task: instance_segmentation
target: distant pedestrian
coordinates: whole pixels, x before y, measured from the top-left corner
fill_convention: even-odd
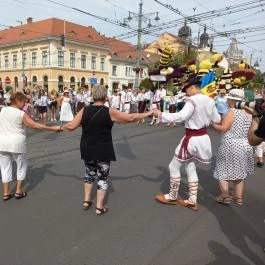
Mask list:
[[[74,120],[60,127],[62,131],[71,131],[77,129],[81,124],[82,128],[82,133],[80,147],[81,157],[84,161],[85,166],[84,189],[84,194],[83,209],[86,210],[90,208],[92,204],[92,200],[91,195],[94,182],[97,180],[97,193],[96,214],[99,215],[106,213],[108,210],[104,203],[104,201],[108,187],[110,167],[111,161],[116,161],[112,138],[112,128],[114,122],[122,123],[135,122],[144,118],[150,115],[152,115],[153,111],[140,114],[128,114],[113,108],[109,108],[104,105],[107,94],[107,89],[103,86],[95,86],[92,90],[92,96],[94,101],[93,105],[84,107],[75,117]]]
[[[219,93],[219,95],[218,95],[214,98],[216,106],[217,109],[219,114],[222,116],[226,114],[228,112],[229,108],[227,101],[226,94],[226,89],[224,88],[220,88]]]
[[[60,116],[60,121],[63,122],[68,122],[73,120],[73,115],[71,105],[71,97],[69,95],[69,91],[67,90],[65,90],[63,94],[61,109]]]
[[[4,98],[0,97],[0,112],[2,108],[6,107],[5,100]]]
[[[44,90],[42,89],[39,91],[37,103],[39,115],[40,115],[40,121],[41,123],[45,123],[46,122],[48,107],[48,98]]]
[[[255,147],[255,151],[257,160],[256,166],[260,168],[262,168],[264,165],[263,157],[265,152],[265,142],[263,142],[261,143]]]
[[[0,168],[2,177],[3,187],[3,193],[2,197],[4,201],[10,200],[14,195],[16,199],[21,199],[27,196],[27,193],[23,189],[23,182],[26,176],[27,165],[26,152],[26,135],[25,126],[30,128],[42,130],[57,131],[59,128],[59,126],[55,127],[49,127],[35,122],[22,110],[28,99],[27,96],[20,92],[16,92],[11,95],[10,100],[10,106],[3,108],[0,114]],[[10,192],[10,185],[9,185],[12,180],[12,161],[15,161],[17,165],[17,182],[15,195]]]
[[[52,90],[49,96],[50,106],[50,120],[52,121],[56,121],[57,106],[58,104],[57,100],[57,96],[58,96],[56,91],[54,90]]]

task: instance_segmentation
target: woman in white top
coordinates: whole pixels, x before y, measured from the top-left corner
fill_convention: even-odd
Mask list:
[[[48,103],[49,101],[47,96],[44,90],[42,90],[44,89],[40,90],[37,102],[38,110],[39,110],[40,120],[43,124],[44,123],[46,119],[48,107]]]
[[[27,167],[26,150],[26,139],[25,126],[36,129],[42,130],[46,130],[55,131],[59,130],[59,126],[51,127],[46,126],[35,122],[22,110],[27,101],[27,96],[20,92],[16,92],[11,95],[10,99],[11,105],[2,109],[0,113],[0,166],[2,178],[3,186],[3,195],[2,197],[4,201],[10,200],[14,195],[16,199],[20,199],[25,197],[27,193],[23,191],[23,180],[25,179]],[[11,195],[9,188],[9,184],[12,180],[12,161],[16,161],[17,167],[17,180],[16,193]]]
[[[73,115],[71,107],[71,99],[69,95],[69,91],[67,90],[65,90],[63,94],[62,107],[61,105],[60,121],[63,122],[68,122],[73,120]]]

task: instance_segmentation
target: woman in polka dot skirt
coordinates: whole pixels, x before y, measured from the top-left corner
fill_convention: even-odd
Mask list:
[[[244,100],[244,91],[239,89],[232,89],[227,96],[229,108],[230,108],[226,115],[223,118],[221,124],[212,124],[212,126],[215,130],[225,133],[222,137],[220,146],[216,156],[216,165],[214,171],[214,176],[218,181],[221,192],[220,196],[216,198],[216,202],[228,205],[233,201],[239,205],[243,205],[243,195],[244,179],[250,174],[254,174],[254,160],[253,149],[249,144],[247,138],[247,133],[252,121],[252,116],[243,109],[235,109],[236,102]],[[229,191],[229,185],[230,183],[234,184],[234,192],[233,197],[230,196]]]

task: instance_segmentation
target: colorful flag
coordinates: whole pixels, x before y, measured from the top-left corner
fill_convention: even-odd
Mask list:
[[[216,86],[215,75],[214,71],[210,71],[210,72],[201,78],[201,92],[207,96],[214,98],[217,94],[217,90]]]

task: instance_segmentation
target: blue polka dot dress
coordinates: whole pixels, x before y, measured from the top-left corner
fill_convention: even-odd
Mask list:
[[[242,112],[241,110],[231,109],[235,115],[234,121],[231,128],[222,136],[220,146],[216,156],[216,165],[214,171],[214,177],[218,180],[237,180],[244,179],[250,174],[254,174],[254,159],[253,148],[249,145],[247,137],[248,130],[251,124],[252,119],[251,115]]]

